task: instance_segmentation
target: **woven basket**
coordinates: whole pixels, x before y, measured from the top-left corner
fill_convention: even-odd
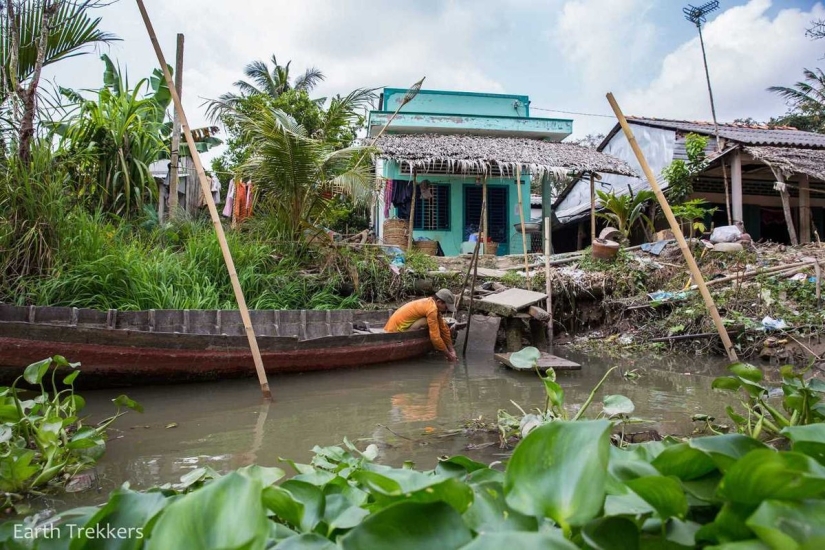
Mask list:
[[[490,241],[484,246],[485,255],[491,255],[493,256],[497,255],[499,243]]]
[[[425,254],[433,256],[437,254],[438,245],[438,241],[413,241],[413,248]]]
[[[408,231],[409,223],[407,220],[397,219],[389,219],[384,221],[383,226],[383,243],[389,245],[394,245],[406,250],[408,239]]]

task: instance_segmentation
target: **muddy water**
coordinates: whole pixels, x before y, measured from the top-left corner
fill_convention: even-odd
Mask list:
[[[470,360],[451,366],[435,355],[424,359],[370,368],[284,376],[269,378],[276,398],[272,404],[263,404],[255,378],[206,384],[132,388],[126,393],[145,407],[144,414],[130,413],[116,421],[104,459],[97,466],[99,489],[34,503],[34,507],[64,508],[104,501],[107,493],[127,480],[136,489],[178,480],[183,473],[203,465],[222,471],[253,463],[280,467],[279,456],[308,462],[313,445],[337,445],[345,436],[362,448],[374,441],[381,449],[380,462],[397,465],[411,459],[420,468],[433,468],[439,455],[460,453],[487,462],[501,457],[497,445],[480,450],[466,450],[469,441],[466,436],[437,437],[473,418],[495,419],[497,410],[503,407],[514,414],[518,412],[512,401],[527,409],[544,405],[543,387],[534,374],[511,372],[487,358]],[[636,414],[662,433],[689,434],[692,429],[691,414],[702,412],[723,416],[723,404],[710,388],[712,378],[724,372],[722,361],[687,357],[609,360],[567,355],[582,364],[582,371],[558,373],[570,409],[581,404],[610,366],[618,365],[598,396],[617,393],[628,396],[636,405]],[[84,392],[92,418],[98,420],[114,409],[110,400],[122,392],[116,390]],[[639,377],[631,382],[619,373],[635,369]],[[596,414],[601,408],[598,397],[589,413]]]

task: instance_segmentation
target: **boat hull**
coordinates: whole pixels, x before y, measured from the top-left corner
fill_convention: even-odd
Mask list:
[[[0,321],[0,384],[8,384],[21,374],[26,366],[47,357],[59,354],[74,362],[80,362],[82,374],[77,380],[79,386],[93,387],[188,382],[254,376],[255,368],[246,336],[222,334],[190,334],[175,332],[158,332],[113,328],[73,326],[45,323],[13,321]],[[349,368],[410,359],[420,356],[433,349],[426,330],[404,333],[354,333],[350,327],[349,334],[333,335],[304,339],[294,336],[257,336],[258,343],[266,372],[270,374]]]

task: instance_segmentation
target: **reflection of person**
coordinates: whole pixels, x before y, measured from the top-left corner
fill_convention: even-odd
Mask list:
[[[442,316],[445,311],[455,312],[455,297],[449,289],[441,289],[432,297],[416,300],[406,304],[394,312],[384,328],[386,332],[403,332],[428,327],[431,341],[435,349],[443,353],[449,362],[453,362],[457,360],[450,331]]]

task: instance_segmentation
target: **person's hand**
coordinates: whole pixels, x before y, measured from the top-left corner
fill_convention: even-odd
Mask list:
[[[448,350],[445,354],[446,357],[448,361],[449,362],[454,363],[452,362],[457,362],[457,355],[455,351],[456,350]]]

